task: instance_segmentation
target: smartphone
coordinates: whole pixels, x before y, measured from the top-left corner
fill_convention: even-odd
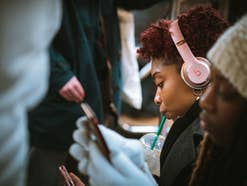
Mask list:
[[[95,142],[99,150],[108,161],[110,162],[110,152],[108,147],[100,130],[98,126],[99,123],[97,118],[95,114],[91,108],[87,103],[83,102],[82,104],[81,102],[81,107],[84,112],[86,116],[89,121],[89,123],[86,127],[88,131],[89,138]]]
[[[75,184],[69,174],[65,166],[64,165],[60,165],[62,166],[59,166],[59,171],[62,177],[64,178],[65,186],[75,186]]]

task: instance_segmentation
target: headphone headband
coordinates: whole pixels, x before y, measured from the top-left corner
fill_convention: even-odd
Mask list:
[[[182,34],[178,24],[178,20],[174,20],[170,25],[170,26],[169,30],[173,41],[176,46],[177,49],[180,55],[185,63],[191,63],[195,61],[196,61],[196,59],[189,47]]]

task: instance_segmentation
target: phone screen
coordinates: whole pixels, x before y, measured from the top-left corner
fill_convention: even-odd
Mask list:
[[[98,126],[98,120],[95,114],[91,108],[87,103],[83,102],[82,104],[81,102],[81,107],[83,110],[85,114],[89,121],[89,125],[86,126],[88,131],[89,138],[95,142],[98,147],[100,151],[109,162],[110,162],[110,152],[108,147]]]

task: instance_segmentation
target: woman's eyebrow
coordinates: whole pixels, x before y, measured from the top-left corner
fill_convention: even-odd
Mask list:
[[[151,75],[153,81],[155,81],[156,76],[161,72],[156,71],[158,72],[155,72],[152,74]]]

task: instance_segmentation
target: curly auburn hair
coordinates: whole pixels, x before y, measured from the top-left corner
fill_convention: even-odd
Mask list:
[[[181,14],[177,17],[180,28],[183,35],[191,50],[195,56],[205,57],[207,52],[215,42],[218,38],[228,26],[228,24],[219,14],[216,10],[209,6],[197,6],[192,8],[185,13]],[[153,24],[143,32],[141,34],[141,47],[136,51],[140,56],[147,59],[156,58],[164,58],[166,64],[182,64],[182,59],[179,54],[173,42],[169,32],[169,26],[172,21],[168,20],[160,19],[157,23]]]

